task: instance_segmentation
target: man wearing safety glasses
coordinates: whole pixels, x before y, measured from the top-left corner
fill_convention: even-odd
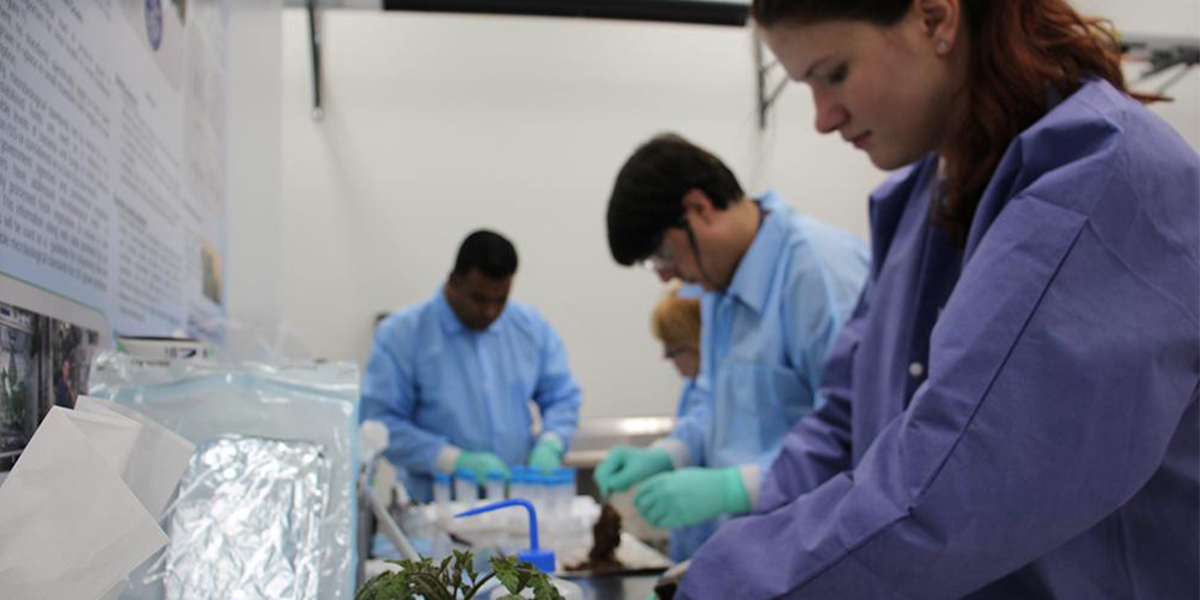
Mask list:
[[[665,281],[676,279],[703,287],[701,365],[696,384],[704,399],[678,420],[672,435],[645,449],[616,446],[596,471],[596,481],[603,495],[638,486],[633,505],[651,525],[668,529],[701,524],[714,531],[726,516],[749,512],[756,502],[761,474],[775,456],[785,435],[798,420],[822,402],[817,391],[826,356],[857,299],[869,265],[864,245],[850,234],[796,214],[773,191],[752,199],[745,194],[730,170],[718,158],[675,134],[657,136],[637,149],[620,170],[609,202],[607,218],[609,246],[615,260],[623,265],[643,264]]]

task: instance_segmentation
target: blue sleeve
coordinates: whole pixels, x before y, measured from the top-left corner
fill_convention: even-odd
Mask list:
[[[711,394],[700,378],[693,380],[689,379],[684,386],[674,428],[668,437],[684,444],[688,451],[691,465],[705,465],[704,441],[711,412]]]
[[[1172,194],[1187,194],[1187,214],[1170,214],[1183,225],[1156,220],[1153,211],[1178,211],[1178,198],[1158,197],[1148,210],[1140,211],[1132,192],[1109,180],[1110,201],[1088,216],[1028,194],[1015,197],[989,230],[964,271],[931,336],[927,378],[904,411],[884,427],[853,470],[837,474],[775,511],[730,521],[696,554],[678,597],[764,599],[873,598],[934,599],[964,597],[1075,539],[1113,513],[1142,489],[1162,464],[1172,443],[1196,445],[1195,425],[1184,418],[1196,401],[1200,353],[1196,245],[1195,182]],[[1115,568],[1101,557],[1078,557],[1080,573]],[[1073,192],[1052,188],[1044,197]]]
[[[410,349],[410,337],[397,335],[386,321],[377,330],[372,349],[363,377],[361,394],[360,421],[378,420],[384,423],[389,432],[389,444],[384,454],[393,464],[414,472],[433,472],[439,452],[447,442],[446,438],[422,429],[414,423],[417,400],[413,370],[415,358]]]
[[[557,333],[549,323],[543,322],[543,346],[541,356],[542,363],[534,394],[534,400],[540,410],[544,432],[557,434],[561,439],[565,448],[569,447],[570,441],[577,428],[578,414],[582,396],[581,389],[573,377],[569,369],[566,351]]]
[[[788,284],[788,301],[783,306],[783,328],[787,336],[788,363],[801,387],[802,398],[789,400],[796,409],[806,411],[795,416],[796,428],[814,427],[821,432],[820,444],[834,450],[840,446],[835,440],[845,432],[838,427],[848,427],[848,418],[836,418],[837,412],[849,412],[845,405],[820,411],[830,400],[820,388],[828,360],[848,360],[849,356],[839,359],[835,358],[843,325],[852,316],[868,271],[867,253],[861,242],[847,235],[834,238],[826,235],[819,238],[813,235],[811,250],[799,256]],[[807,448],[796,448],[796,441],[790,431],[780,443],[779,450],[761,457],[760,466],[766,475],[757,507],[764,509],[775,506],[802,492],[796,489],[794,475],[787,481],[771,481],[771,466],[786,452],[783,460],[806,480],[822,480],[832,474],[817,464],[808,465]],[[849,463],[835,459],[833,463],[843,467]],[[840,351],[853,354],[852,344]],[[818,410],[816,420],[808,421],[813,412]],[[778,489],[781,483],[792,489]]]
[[[766,512],[780,507],[851,467],[851,423],[852,371],[853,359],[861,337],[869,304],[871,285],[869,279],[861,292],[857,305],[848,321],[843,325],[825,364],[820,391],[823,401],[822,405],[797,423],[785,437],[780,450],[764,477],[757,511]]]

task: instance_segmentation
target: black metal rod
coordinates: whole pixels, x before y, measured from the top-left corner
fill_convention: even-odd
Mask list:
[[[767,118],[768,104],[766,94],[767,73],[770,67],[764,66],[764,59],[762,46],[762,42],[756,30],[753,36],[754,52],[757,80],[757,92],[756,96],[758,108],[758,125],[760,130],[766,129],[767,124]]]
[[[313,108],[312,115],[315,120],[321,120],[323,116],[323,111],[321,95],[322,80],[321,73],[320,48],[320,38],[316,16],[316,0],[308,0],[308,16],[310,31],[310,43],[313,77]]]
[[[698,0],[580,0],[568,2],[560,0],[383,0],[384,10],[470,13],[593,18],[670,22],[741,27],[745,25],[748,13],[747,3]]]

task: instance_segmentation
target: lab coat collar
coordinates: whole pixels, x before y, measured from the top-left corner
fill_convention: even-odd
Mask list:
[[[444,284],[436,290],[433,302],[443,333],[447,336],[453,336],[462,332],[466,329],[457,316],[447,301],[444,294]]]
[[[872,234],[871,236],[872,256],[871,267],[873,276],[877,276],[885,261],[910,198],[914,195],[915,187],[927,181],[936,171],[938,164],[938,154],[930,153],[920,160],[904,167],[894,173],[869,196],[869,215]]]
[[[760,314],[764,311],[773,281],[778,259],[782,255],[788,236],[788,230],[782,210],[764,208],[780,202],[767,202],[766,197],[775,193],[769,192],[763,196],[763,201],[756,200],[762,210],[766,211],[763,219],[753,241],[740,261],[731,283],[722,294],[740,301],[755,312]]]
[[[509,304],[505,306],[498,318],[486,329],[482,331],[470,330],[461,322],[444,296],[444,286],[437,289],[433,301],[443,333],[448,337],[457,335],[461,333],[466,333],[479,336],[492,334],[498,331],[509,312]]]

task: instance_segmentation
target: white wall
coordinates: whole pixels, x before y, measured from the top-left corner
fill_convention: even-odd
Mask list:
[[[326,120],[312,122],[306,15],[288,10],[284,18],[283,245],[286,269],[281,273],[284,316],[317,356],[366,360],[374,313],[429,298],[450,270],[457,245],[470,229],[490,226],[513,238],[522,259],[513,297],[535,304],[561,332],[586,396],[583,413],[590,416],[653,415],[673,412],[679,381],[648,332],[648,313],[663,288],[648,271],[618,268],[608,255],[603,217],[614,174],[634,147],[656,132],[675,129],[724,157],[751,191],[771,184],[788,193],[803,210],[866,236],[865,197],[883,177],[848,146],[809,134],[811,116],[806,96],[797,88],[783,95],[779,113],[790,125],[763,137],[756,127],[754,68],[748,31],[742,29],[580,20],[333,11],[323,15]]]
[[[724,157],[750,191],[772,186],[788,194],[799,209],[866,237],[866,196],[883,178],[863,156],[834,137],[816,136],[807,89],[789,85],[771,116],[775,124],[763,134],[756,126],[754,66],[747,29],[581,20],[337,11],[323,14],[326,120],[311,120],[311,77],[306,14],[285,10],[283,22],[282,173],[280,305],[282,317],[319,357],[366,360],[374,314],[428,298],[445,277],[460,239],[473,227],[490,226],[513,238],[523,259],[513,297],[535,304],[563,334],[574,369],[585,390],[584,416],[662,415],[673,411],[679,382],[648,333],[648,312],[663,288],[650,273],[617,267],[608,254],[602,217],[614,174],[635,146],[654,133],[674,129]],[[1091,0],[1083,8],[1128,13],[1130,30],[1197,35],[1194,0],[1165,0],[1128,6],[1117,0]],[[1182,100],[1163,109],[1197,147],[1200,143],[1196,114],[1196,74],[1172,90]]]
[[[279,110],[281,100],[282,0],[239,0],[228,2],[229,13],[228,45],[226,149],[227,195],[227,314],[264,320],[278,315],[281,302],[279,277],[281,249],[279,200],[281,125]]]

